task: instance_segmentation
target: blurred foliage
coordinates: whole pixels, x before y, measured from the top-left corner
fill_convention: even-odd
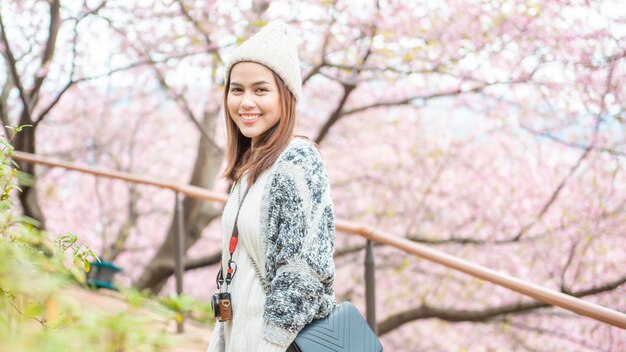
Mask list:
[[[146,307],[150,301],[147,294],[130,289],[124,292],[129,307],[126,311],[108,312],[89,306],[67,294],[67,289],[78,286],[85,286],[85,271],[90,269],[89,262],[98,259],[90,249],[79,244],[77,236],[71,233],[55,238],[52,234],[39,230],[36,223],[29,219],[17,215],[13,208],[12,196],[19,188],[20,177],[15,164],[10,158],[13,151],[10,140],[2,136],[0,159],[0,186],[2,190],[0,205],[0,350],[5,351],[146,351],[166,351],[174,339],[167,336],[163,320],[176,319],[177,314],[189,313],[194,305],[189,299],[183,297],[167,300],[167,304],[152,303],[157,306],[154,310],[161,319],[137,313],[136,308]],[[155,322],[161,324],[162,328],[156,328]],[[21,129],[15,128],[13,135]]]
[[[184,295],[178,296],[174,294],[170,294],[169,296],[158,298],[158,301],[163,305],[175,313],[174,319],[178,322],[183,322],[186,317],[192,318],[197,321],[209,324],[213,324],[215,320],[213,316],[213,313],[210,302],[206,303],[189,296]]]

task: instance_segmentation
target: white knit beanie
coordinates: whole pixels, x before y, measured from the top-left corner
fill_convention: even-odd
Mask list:
[[[287,24],[281,21],[272,21],[234,50],[226,63],[225,77],[229,77],[232,67],[239,62],[255,62],[264,65],[276,73],[284,82],[295,98],[296,102],[300,100],[302,87],[301,74],[295,38]]]

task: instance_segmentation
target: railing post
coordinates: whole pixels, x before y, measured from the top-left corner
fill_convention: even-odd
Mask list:
[[[179,297],[183,291],[183,279],[184,265],[183,261],[184,255],[184,225],[183,221],[184,217],[183,202],[183,198],[179,192],[176,192],[175,197],[176,197],[175,216],[176,225],[175,242],[175,268],[176,288],[176,292]],[[177,322],[177,333],[183,333],[184,331],[184,318]]]
[[[373,250],[373,243],[371,240],[367,240],[365,262],[365,284],[366,306],[366,318],[368,323],[374,332],[377,333],[376,314],[375,282],[375,262]]]

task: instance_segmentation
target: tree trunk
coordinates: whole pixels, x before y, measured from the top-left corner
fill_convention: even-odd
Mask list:
[[[148,288],[154,293],[158,293],[173,272],[175,256],[175,236],[176,226],[173,215],[172,220],[165,240],[147,266],[137,282],[137,288],[142,289]],[[183,205],[184,211],[184,227],[185,231],[184,238],[185,243],[184,252],[194,245],[200,237],[203,230],[209,223],[221,214],[221,210],[206,200],[201,200],[185,197]],[[208,189],[212,189],[223,158],[223,153],[205,138],[200,137],[198,152],[190,184]],[[202,123],[204,130],[214,134],[217,124],[217,112],[204,114]]]
[[[35,174],[35,165],[36,164],[18,161],[19,171],[32,175],[33,179],[33,186],[21,186],[23,192],[19,192],[19,199],[22,205],[24,215],[34,219],[40,223],[39,228],[41,229],[45,229],[45,219],[42,211],[39,205],[36,187],[34,182]],[[35,141],[35,128],[26,127],[15,136],[14,143],[15,148],[19,151],[36,154]]]

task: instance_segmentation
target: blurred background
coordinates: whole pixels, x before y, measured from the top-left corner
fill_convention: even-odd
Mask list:
[[[0,0],[0,115],[3,126],[28,125],[11,140],[17,150],[71,162],[189,184],[226,194],[229,185],[219,176],[223,170],[224,124],[221,109],[225,60],[233,48],[274,18],[292,25],[299,42],[304,97],[298,108],[297,132],[317,141],[328,169],[337,218],[359,222],[512,275],[622,312],[626,310],[626,108],[626,7],[621,0],[448,0],[224,1],[202,0]],[[387,351],[626,351],[626,335],[621,329],[558,309],[533,306],[527,297],[384,246],[376,246],[378,328]],[[34,184],[16,195],[15,207],[51,233],[73,233],[100,257],[125,269],[118,283],[163,296],[174,291],[174,196],[171,191],[20,162],[20,169],[35,176]],[[195,265],[185,273],[184,293],[206,302],[214,290],[221,233],[221,204],[189,199],[184,201],[187,261]],[[335,287],[339,301],[350,300],[364,308],[364,240],[338,232]]]

